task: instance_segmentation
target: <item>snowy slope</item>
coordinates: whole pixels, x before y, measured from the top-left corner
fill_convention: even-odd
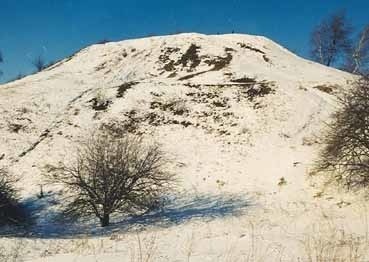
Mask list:
[[[153,37],[91,46],[39,73],[0,87],[0,165],[8,166],[10,170],[22,176],[21,184],[23,197],[32,199],[38,192],[42,173],[47,171],[47,165],[69,160],[73,155],[75,144],[94,128],[102,125],[121,126],[159,142],[173,159],[172,169],[181,179],[177,198],[164,217],[177,216],[178,220],[170,225],[151,224],[145,232],[147,236],[155,235],[155,244],[159,250],[152,261],[185,261],[189,253],[182,250],[192,241],[191,261],[226,261],[229,252],[238,258],[250,253],[250,233],[258,224],[265,244],[286,242],[291,247],[298,246],[298,241],[292,235],[301,233],[315,221],[319,222],[326,213],[341,214],[342,210],[335,204],[342,200],[335,196],[328,196],[321,200],[312,197],[322,189],[313,187],[307,178],[318,149],[318,135],[336,106],[335,97],[354,80],[349,74],[302,59],[265,37],[235,34],[211,36],[196,34],[181,34],[171,36]],[[125,261],[132,257],[133,247],[126,243],[136,243],[136,235],[124,227],[122,237],[131,241],[118,242],[110,236],[102,236],[100,240],[109,243],[99,252],[99,261],[114,261],[119,258]],[[47,215],[52,206],[42,211],[45,217],[39,221],[39,235],[47,234],[53,230]],[[54,253],[70,253],[62,256],[47,255],[49,261],[65,261],[77,255],[73,249]],[[104,99],[110,103],[105,110],[93,109],[95,98]],[[300,256],[299,248],[291,248],[285,257],[296,258]],[[47,244],[37,242],[28,245],[40,245],[40,251]],[[56,246],[61,241],[48,236]],[[81,255],[76,261],[91,261]],[[30,258],[40,255],[30,251]],[[177,245],[181,246],[181,252],[177,252]],[[51,186],[46,190],[56,190]]]

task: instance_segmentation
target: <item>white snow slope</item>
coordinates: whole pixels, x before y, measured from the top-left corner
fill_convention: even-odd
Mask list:
[[[30,201],[39,214],[33,235],[22,239],[22,254],[27,261],[278,261],[303,261],[307,256],[305,236],[316,236],[315,227],[325,221],[349,232],[368,230],[361,215],[367,215],[358,198],[342,193],[328,193],[307,177],[319,148],[318,141],[321,130],[336,106],[335,97],[354,80],[349,74],[302,59],[265,37],[235,34],[211,36],[192,33],[124,41],[91,46],[39,73],[5,85],[0,86],[0,165],[21,176],[20,186],[23,200]],[[173,160],[172,171],[178,174],[180,183],[171,204],[161,213],[138,219],[128,218],[103,231],[93,221],[87,226],[67,226],[60,228],[52,220],[52,214],[58,207],[58,188],[46,185],[47,197],[41,200],[36,198],[47,165],[71,161],[76,143],[101,124],[123,126],[160,143]],[[94,110],[93,98],[111,102],[105,110]],[[18,245],[11,237],[2,240],[5,246]],[[352,227],[346,226],[349,219]],[[84,238],[78,232],[86,233]]]

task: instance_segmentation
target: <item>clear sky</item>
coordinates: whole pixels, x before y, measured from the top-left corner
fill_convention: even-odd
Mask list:
[[[309,34],[315,24],[332,12],[341,9],[345,9],[354,26],[360,27],[369,22],[369,0],[270,0],[255,1],[239,0],[137,0],[133,1],[129,0],[0,0],[0,48],[4,57],[4,63],[0,64],[0,68],[4,73],[0,81],[5,81],[14,77],[20,73],[27,74],[34,70],[31,64],[31,59],[41,54],[49,61],[59,59],[69,55],[83,47],[103,39],[118,40],[179,32],[197,32],[210,34],[235,32],[242,33],[264,35],[281,44],[298,54],[306,57],[308,53]]]

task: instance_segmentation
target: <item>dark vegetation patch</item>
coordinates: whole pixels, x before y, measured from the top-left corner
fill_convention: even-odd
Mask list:
[[[92,103],[92,109],[94,109],[96,111],[103,111],[107,109],[112,102],[113,101],[108,100],[102,101],[97,98],[94,98],[89,101],[90,102]]]
[[[200,84],[188,83],[186,83],[182,85],[193,88],[199,89],[201,86]]]
[[[187,127],[193,125],[193,123],[187,120],[181,120],[173,119],[169,116],[165,116],[155,111],[151,111],[140,117],[137,113],[137,112],[133,110],[124,114],[127,116],[127,120],[123,122],[120,126],[124,126],[123,127],[126,132],[135,133],[140,133],[139,128],[141,123],[147,123],[152,126],[159,126],[171,124],[180,125]]]
[[[204,64],[205,63],[209,66],[213,66],[213,68],[209,71],[218,71],[228,66],[232,60],[233,58],[232,54],[228,52],[227,51],[227,55],[224,57],[220,57],[218,56],[211,59],[204,60]]]
[[[227,108],[231,107],[228,104],[228,100],[230,99],[222,97],[221,99],[215,100],[211,103],[216,107]]]
[[[177,76],[177,73],[176,72],[172,72],[172,73],[168,75],[168,78],[173,78]]]
[[[210,100],[208,99],[214,99],[219,98],[219,94],[216,92],[207,92],[203,91],[199,92],[189,92],[185,94],[193,99],[191,100],[197,103],[206,103]]]
[[[233,49],[225,46],[225,51],[226,55],[224,57],[218,56],[214,57],[204,56],[199,56],[199,50],[201,47],[194,44],[191,44],[184,54],[176,61],[169,57],[174,53],[178,53],[180,50],[180,48],[167,47],[167,48],[161,50],[161,54],[159,57],[159,62],[163,65],[162,69],[165,70],[162,72],[171,72],[171,74],[167,77],[171,78],[177,76],[176,70],[178,66],[182,66],[182,68],[187,68],[187,72],[192,72],[199,66],[202,61],[209,66],[213,66],[210,70],[206,70],[181,77],[179,80],[185,80],[190,79],[194,77],[211,71],[217,71],[222,69],[228,66],[233,58],[231,52],[236,51]]]
[[[176,53],[180,51],[180,48],[179,48],[168,47],[162,50],[161,49],[161,54],[159,57],[159,61],[164,64],[163,69],[168,72],[176,70],[175,69],[175,61],[170,59],[170,55],[174,53]]]
[[[20,133],[18,132],[22,130],[26,127],[24,125],[16,123],[9,123],[8,127],[10,131],[16,133]]]
[[[45,129],[41,134],[39,137],[39,139],[35,142],[26,150],[22,152],[19,156],[19,157],[23,157],[32,151],[44,140],[48,137],[50,136],[50,131],[49,129]]]
[[[189,71],[191,71],[197,67],[201,62],[201,58],[199,57],[198,52],[201,47],[194,44],[191,44],[189,48],[187,50],[178,61],[178,64],[180,64],[184,67],[190,66],[189,67]]]
[[[258,53],[265,54],[265,52],[248,44],[242,43],[238,42],[240,43],[236,43],[242,48],[247,49]]]
[[[126,132],[131,133],[135,133],[139,126],[140,120],[135,110],[130,111],[123,114],[128,117],[119,124],[118,124],[114,122],[103,123],[102,128],[106,128],[106,129],[114,131],[117,134]]]
[[[256,78],[245,77],[241,77],[243,78],[239,78],[230,80],[231,82],[238,83],[244,83],[255,84],[258,82],[254,79]]]
[[[166,71],[171,72],[169,71],[173,71],[177,68],[175,68],[175,64],[173,60],[171,60],[163,66],[163,69]]]
[[[219,136],[228,136],[235,132],[239,133],[239,128],[233,129],[232,127],[238,126],[237,118],[231,110],[230,112],[231,105],[229,102],[229,98],[223,95],[224,88],[235,88],[238,95],[237,99],[247,99],[253,102],[256,109],[260,107],[259,101],[253,101],[258,97],[263,97],[274,92],[273,83],[264,81],[258,82],[254,79],[245,77],[244,78],[234,79],[234,83],[214,84],[205,85],[186,83],[185,86],[189,87],[186,93],[186,97],[177,99],[165,99],[162,93],[158,93],[152,92],[153,100],[149,103],[149,110],[137,112],[132,110],[123,114],[125,116],[118,126],[126,132],[140,134],[148,132],[148,126],[157,127],[167,125],[178,125],[186,128],[192,126],[202,129],[209,133]],[[203,104],[206,109],[201,110],[189,110],[186,106],[187,103]],[[113,123],[107,123],[111,125],[110,129],[115,127]],[[194,123],[192,119],[197,119]]]
[[[203,71],[192,74],[187,75],[182,77],[177,80],[180,80],[181,81],[190,79],[194,77],[208,72],[212,70],[206,70],[204,71]]]
[[[245,96],[248,100],[252,102],[256,98],[263,97],[267,95],[275,93],[275,86],[274,82],[262,81],[257,81],[255,78],[244,77],[240,78],[231,80],[232,83],[216,84],[206,84],[202,86],[207,87],[215,87],[220,90],[224,88],[232,87],[239,88],[240,94],[241,96]],[[220,96],[214,91],[210,93],[206,93],[207,98],[211,99]],[[196,93],[187,93],[188,96],[204,96],[204,93],[198,92]],[[242,98],[240,97],[237,99],[239,100]],[[202,100],[198,102],[203,102]]]
[[[271,63],[270,59],[264,54],[263,57],[264,61],[268,63]]]
[[[233,58],[232,54],[228,51],[226,51],[226,56],[224,57],[217,56],[212,58],[206,57],[205,61],[203,62],[209,66],[213,66],[211,69],[203,71],[188,75],[182,77],[177,80],[183,81],[181,80],[187,80],[199,75],[207,73],[213,71],[218,71],[228,66],[231,62]]]
[[[262,54],[262,57],[265,62],[270,63],[271,63],[271,62],[270,58],[268,58],[265,52],[259,49],[254,47],[249,44],[242,43],[238,42],[240,43],[237,43],[241,48],[250,50],[251,51]]]
[[[237,50],[234,49],[229,47],[225,47],[225,51],[228,52],[233,52]]]
[[[153,96],[157,97],[161,97],[163,95],[161,93],[157,93],[152,91],[149,93]]]
[[[186,113],[188,113],[188,109],[183,106],[184,105],[179,105],[179,103],[184,103],[181,101],[170,101],[164,102],[156,101],[152,101],[150,105],[150,109],[158,109],[162,111],[171,112],[175,115],[182,115]]]
[[[139,83],[137,82],[126,82],[128,83],[124,83],[119,86],[118,86],[117,90],[117,94],[116,97],[119,98],[123,97],[125,92],[132,87],[137,84]]]
[[[169,62],[167,61],[170,60],[170,55],[174,53],[176,53],[180,51],[180,48],[174,47],[167,47],[161,50],[161,55],[159,57],[159,61],[163,63]]]
[[[318,86],[314,86],[313,88],[329,94],[333,93],[333,92],[336,88],[336,86],[324,85],[316,85]]]
[[[258,84],[253,85],[242,92],[244,93],[250,102],[254,101],[254,99],[261,97],[263,97],[267,95],[275,93],[275,89],[273,88],[273,84],[269,82],[264,81],[260,82],[256,83]]]

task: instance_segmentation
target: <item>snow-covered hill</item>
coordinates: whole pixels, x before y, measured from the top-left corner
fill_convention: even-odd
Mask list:
[[[320,222],[325,215],[332,219],[352,213],[352,209],[342,211],[343,200],[337,195],[323,195],[320,188],[313,187],[307,178],[318,149],[318,136],[336,105],[334,95],[349,87],[354,78],[349,74],[302,59],[265,37],[235,34],[210,36],[198,34],[182,34],[94,45],[87,48],[39,73],[0,87],[0,165],[9,167],[11,171],[22,176],[21,185],[23,199],[34,199],[48,165],[71,160],[75,144],[98,126],[124,127],[131,132],[140,133],[162,144],[165,150],[173,159],[172,171],[176,172],[181,180],[177,195],[162,216],[147,218],[145,236],[151,241],[154,234],[157,248],[153,261],[185,261],[191,252],[191,261],[242,261],[242,257],[253,254],[249,261],[258,261],[255,256],[268,255],[262,261],[271,261],[279,255],[293,259],[303,256],[298,239],[307,227]],[[99,241],[106,241],[106,247],[98,252],[99,261],[128,261],[137,239],[133,230],[143,224],[132,220],[114,228],[115,235],[129,241],[119,242],[109,234],[101,236]],[[46,245],[64,245],[59,238],[72,237],[54,229],[49,215],[56,206],[58,196],[54,196],[42,201],[46,208],[40,212],[37,235],[53,239]],[[56,253],[72,253],[55,257],[51,253],[47,261],[65,261],[76,255],[75,250],[66,250]],[[266,249],[277,245],[285,242],[289,249],[283,248],[283,254]],[[261,241],[260,250],[252,250],[255,241]],[[45,242],[34,244],[27,245],[40,245],[39,249],[45,248]],[[39,253],[32,251],[29,256],[36,258]],[[91,261],[86,257],[79,257],[80,261]]]

